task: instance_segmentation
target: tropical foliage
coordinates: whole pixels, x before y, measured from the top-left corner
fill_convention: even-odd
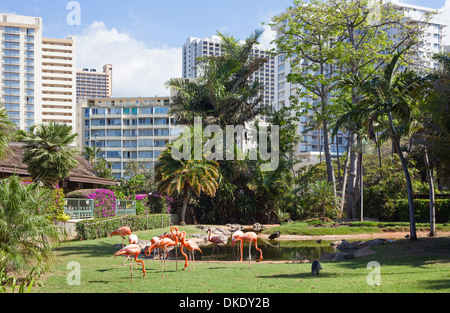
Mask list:
[[[27,164],[28,169],[34,180],[39,180],[51,186],[53,186],[60,181],[70,176],[70,170],[76,168],[78,164],[77,158],[78,150],[72,146],[77,135],[73,131],[72,127],[66,124],[60,124],[51,122],[46,124],[42,124],[31,127],[22,140],[25,144],[23,158],[23,162]]]

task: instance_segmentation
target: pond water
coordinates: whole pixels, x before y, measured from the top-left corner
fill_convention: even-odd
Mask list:
[[[258,240],[258,247],[262,250],[264,261],[291,261],[314,260],[318,260],[323,254],[328,253],[336,252],[336,249],[329,244],[333,241],[322,241],[320,244],[315,241],[274,241]],[[233,249],[229,243],[226,247],[221,246],[217,247],[209,246],[202,246],[201,248],[203,255],[198,252],[195,253],[196,259],[207,261],[234,261],[238,260],[239,250],[240,245],[238,242]],[[251,251],[253,261],[259,260],[259,253],[255,248],[253,243]],[[243,260],[248,262],[248,255],[249,251],[248,247],[248,243],[244,243],[243,255],[244,254]],[[169,253],[169,259],[175,259],[175,251],[171,250]],[[178,260],[183,258],[178,248]]]

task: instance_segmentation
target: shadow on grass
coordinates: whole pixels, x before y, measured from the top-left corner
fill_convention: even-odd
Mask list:
[[[83,246],[80,242],[75,245],[66,245],[55,247],[55,251],[60,254],[64,257],[74,256],[81,257],[106,257],[111,256],[112,258],[117,251],[112,244],[106,242],[98,241],[97,242],[87,243]]]
[[[425,287],[423,288],[429,289],[435,291],[446,290],[450,289],[450,279],[443,279],[441,280],[432,280],[420,281],[419,283]]]

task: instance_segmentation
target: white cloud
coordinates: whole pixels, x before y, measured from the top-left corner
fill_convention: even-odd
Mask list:
[[[109,28],[102,22],[94,22],[86,28],[81,35],[76,36],[77,46],[77,66],[80,68],[94,68],[101,70],[104,64],[113,64],[113,97],[156,96],[166,96],[170,95],[170,91],[163,85],[171,78],[181,77],[182,73],[181,48],[172,48],[164,46],[154,47],[149,47],[143,42],[130,37],[128,34],[119,32],[116,28]]]

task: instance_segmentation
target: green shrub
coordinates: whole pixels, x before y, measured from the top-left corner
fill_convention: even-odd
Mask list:
[[[160,228],[168,226],[171,220],[171,216],[166,214],[154,214],[156,215],[137,216],[133,215],[106,219],[98,219],[81,221],[76,224],[76,229],[78,236],[81,240],[90,240],[108,237],[113,231],[121,227],[126,226],[130,227],[133,232]]]
[[[415,214],[415,218],[417,223],[428,223],[430,220],[430,214],[429,199],[415,199],[414,202]],[[436,223],[446,223],[450,221],[450,200],[446,199],[436,199],[435,202],[435,209]],[[402,199],[394,202],[399,215],[399,219],[401,222],[405,222],[409,221],[409,207],[407,199]]]

